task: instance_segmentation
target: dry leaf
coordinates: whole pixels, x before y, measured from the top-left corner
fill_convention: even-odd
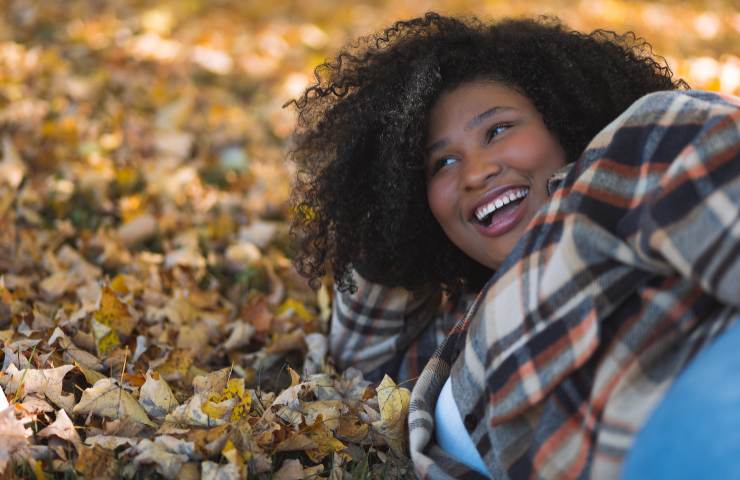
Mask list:
[[[38,436],[42,438],[52,436],[52,435],[72,443],[75,447],[79,447],[82,443],[78,433],[75,429],[74,425],[63,409],[59,409],[57,413],[55,421],[37,433]]]
[[[194,447],[192,442],[186,442],[167,435],[163,435],[155,438],[153,442],[148,439],[143,439],[136,447],[137,454],[133,461],[137,466],[143,464],[154,464],[156,471],[166,478],[177,478],[179,472],[183,464],[194,456]]]
[[[240,474],[236,465],[230,463],[223,465],[210,461],[206,461],[201,464],[201,480],[240,480]]]
[[[137,323],[130,313],[126,304],[119,300],[117,294],[109,287],[107,286],[102,289],[99,301],[99,309],[93,313],[94,320],[101,324],[111,328],[117,333],[126,336],[131,334]]]
[[[7,467],[9,461],[13,459],[24,459],[29,457],[30,453],[30,444],[28,439],[32,434],[32,430],[24,426],[30,420],[17,420],[14,408],[6,408],[0,412],[0,438],[3,440],[0,443],[0,475],[4,472]]]
[[[18,370],[12,363],[5,371],[6,375],[0,381],[4,386],[7,393],[16,393],[19,388],[22,388],[25,394],[42,394],[59,407],[71,411],[74,405],[74,396],[70,394],[65,396],[62,391],[62,380],[67,373],[75,367],[72,364],[50,369],[30,369]]]
[[[105,378],[96,382],[93,387],[88,388],[83,391],[82,396],[79,403],[74,407],[73,411],[78,414],[92,413],[101,416],[114,419],[120,418],[124,418],[152,427],[156,426],[147,416],[146,412],[132,396],[117,384],[115,380],[109,378]]]
[[[146,373],[146,382],[140,387],[139,402],[150,417],[158,419],[164,418],[171,411],[179,405],[170,387],[164,379],[155,371],[150,371]]]
[[[408,410],[410,398],[410,391],[402,387],[398,387],[388,375],[385,375],[378,387],[376,388],[381,419],[373,423],[373,427],[381,435],[396,454],[400,457],[405,456],[407,436],[406,434]]]
[[[227,327],[231,332],[229,338],[224,342],[223,347],[227,351],[236,349],[248,345],[252,337],[256,331],[255,327],[243,321],[238,321],[231,324]]]
[[[20,185],[26,173],[27,169],[25,164],[22,160],[12,141],[8,135],[4,135],[2,139],[3,155],[2,162],[0,162],[0,182],[5,183],[15,190]]]
[[[203,394],[195,394],[174,410],[165,417],[165,422],[175,423],[197,427],[212,427],[222,425],[227,422],[226,416],[231,413],[231,409],[236,402],[234,398],[219,404],[212,405]],[[205,406],[208,411],[203,410]]]
[[[317,476],[323,472],[324,467],[321,465],[306,468],[301,464],[300,460],[294,459],[286,459],[281,466],[281,468],[272,476],[273,480],[300,480],[319,477]]]
[[[117,473],[119,469],[119,463],[113,451],[98,446],[94,446],[89,448],[83,446],[79,451],[79,456],[75,463],[75,470],[86,478],[106,480],[112,480],[117,477]]]
[[[90,436],[85,439],[85,444],[92,447],[98,446],[108,450],[114,450],[123,445],[133,446],[137,444],[137,440],[129,438],[112,435],[98,435],[94,436]]]

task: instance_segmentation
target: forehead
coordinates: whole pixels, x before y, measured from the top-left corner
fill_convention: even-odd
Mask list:
[[[429,119],[429,132],[430,137],[440,130],[452,125],[458,125],[471,119],[492,108],[501,107],[528,112],[535,109],[529,99],[512,88],[502,83],[493,81],[477,81],[463,84],[453,89],[443,92],[432,107]]]

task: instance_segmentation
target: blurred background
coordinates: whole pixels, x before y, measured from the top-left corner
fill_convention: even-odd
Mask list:
[[[300,93],[312,80],[312,69],[357,36],[376,32],[395,20],[419,15],[428,10],[490,18],[527,15],[556,15],[573,28],[585,31],[600,28],[633,32],[650,41],[656,54],[664,57],[675,73],[697,88],[740,94],[740,15],[736,0],[653,1],[599,0],[563,1],[403,0],[364,2],[317,0],[184,0],[180,1],[26,0],[0,0],[0,123],[7,155],[10,148],[38,177],[48,198],[35,201],[51,201],[53,215],[72,215],[75,227],[95,226],[100,214],[113,212],[123,224],[147,212],[156,215],[161,233],[206,223],[208,235],[228,234],[236,229],[239,216],[213,214],[237,208],[245,217],[285,219],[289,185],[283,152],[294,121],[294,110],[282,106]],[[191,215],[171,216],[178,209]],[[87,192],[80,201],[77,191]]]

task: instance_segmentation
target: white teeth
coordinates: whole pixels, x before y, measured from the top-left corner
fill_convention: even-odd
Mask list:
[[[518,199],[525,197],[528,193],[528,188],[519,188],[514,190],[510,190],[506,192],[490,202],[476,209],[475,214],[478,221],[480,221],[488,215],[498,209]]]

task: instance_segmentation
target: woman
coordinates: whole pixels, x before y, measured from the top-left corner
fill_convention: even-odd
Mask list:
[[[315,281],[330,268],[338,288],[332,325],[332,351],[340,367],[355,365],[371,375],[392,371],[402,380],[422,371],[413,390],[409,421],[411,456],[419,476],[446,478],[480,474],[496,477],[614,477],[637,429],[690,358],[738,317],[738,216],[739,194],[737,105],[712,94],[668,91],[686,86],[645,52],[646,45],[602,31],[589,35],[569,31],[554,21],[506,21],[491,25],[428,14],[423,18],[397,23],[317,69],[317,83],[298,101],[299,119],[292,156],[298,165],[294,227],[302,242],[297,267]]]

